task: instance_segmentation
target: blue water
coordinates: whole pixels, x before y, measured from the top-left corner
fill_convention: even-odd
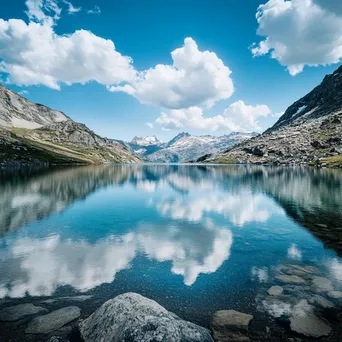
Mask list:
[[[340,245],[325,241],[319,234],[320,229],[333,230],[342,226],[342,172],[337,170],[317,170],[302,168],[278,168],[259,166],[136,165],[109,165],[61,169],[35,170],[2,174],[0,181],[0,298],[54,297],[62,295],[91,294],[94,300],[87,305],[93,309],[105,300],[123,292],[134,291],[156,300],[168,309],[189,320],[207,325],[211,313],[219,309],[234,309],[257,314],[256,297],[260,291],[273,285],[272,270],[282,264],[312,265],[318,267],[334,284],[337,290],[342,284],[342,260],[338,255]]]

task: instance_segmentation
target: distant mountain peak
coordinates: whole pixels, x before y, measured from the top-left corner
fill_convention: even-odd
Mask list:
[[[185,137],[190,137],[191,135],[187,132],[181,132],[168,142],[168,146],[170,146],[179,140]]]
[[[149,136],[143,137],[135,136],[130,143],[133,144],[144,146],[154,145],[158,145],[162,143],[154,134],[153,136]]]

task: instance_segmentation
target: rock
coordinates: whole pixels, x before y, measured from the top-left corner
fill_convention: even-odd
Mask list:
[[[323,308],[330,308],[334,307],[334,304],[332,302],[325,298],[319,295],[315,295],[309,299],[309,301],[311,304],[315,304]]]
[[[326,224],[316,223],[316,227],[317,226],[321,228],[328,228],[328,226]]]
[[[232,310],[221,310],[214,313],[211,320],[211,327],[213,331],[214,340],[222,342],[239,341],[249,341],[249,337],[245,335],[248,333],[248,326],[250,322],[253,318],[253,316],[248,314],[243,313]]]
[[[69,342],[69,340],[60,336],[53,336],[48,340],[46,341],[48,342]]]
[[[176,341],[199,342],[213,342],[210,332],[204,328],[183,320],[167,310],[154,301],[135,293],[127,293],[118,296],[106,302],[88,318],[80,323],[80,329],[81,335],[85,342],[114,341],[147,342],[156,341],[171,342]]]
[[[269,295],[273,296],[277,296],[281,294],[282,294],[284,289],[280,286],[272,286],[272,287],[267,290],[269,291],[267,291]]]
[[[52,312],[48,314],[34,318],[29,324],[25,332],[31,334],[47,334],[54,331],[59,329],[65,325],[71,322],[80,317],[80,309],[75,306],[70,306]]]
[[[312,279],[311,290],[316,293],[327,292],[333,291],[333,289],[332,282],[328,279],[323,277],[319,277],[317,276]]]
[[[280,275],[276,275],[275,278],[278,281],[284,283],[302,284],[306,283],[304,282],[306,281],[302,278],[296,275],[288,275],[278,274]]]
[[[342,298],[342,292],[340,291],[330,291],[329,293],[328,291],[328,296],[335,299],[339,299]]]
[[[21,304],[9,307],[3,308],[5,309],[0,310],[0,321],[16,321],[26,316],[33,315],[40,313],[44,313],[48,312],[48,310],[42,307],[33,305],[34,304],[28,303],[26,304]]]
[[[328,322],[312,313],[308,313],[302,316],[300,315],[292,316],[290,319],[290,326],[291,330],[297,333],[310,337],[318,338],[324,336],[328,336],[331,332],[331,328],[328,324]]]
[[[54,298],[48,299],[41,302],[41,303],[50,304],[60,301],[65,301],[82,302],[90,299],[94,296],[90,295],[81,295],[79,296],[71,296]]]

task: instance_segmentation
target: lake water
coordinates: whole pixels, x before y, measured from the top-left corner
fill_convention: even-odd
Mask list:
[[[17,303],[57,297],[83,294],[92,295],[92,299],[80,304],[83,314],[87,315],[108,299],[125,292],[133,291],[153,299],[185,319],[208,326],[211,314],[218,309],[233,309],[254,314],[257,320],[270,320],[283,314],[285,309],[280,304],[264,305],[265,292],[272,285],[290,286],[294,284],[279,284],[275,277],[281,265],[293,264],[301,266],[310,265],[319,269],[321,275],[331,280],[335,290],[342,290],[342,238],[342,171],[254,166],[156,165],[109,165],[3,173],[0,177],[0,298],[10,299]],[[331,299],[337,306],[339,300]]]

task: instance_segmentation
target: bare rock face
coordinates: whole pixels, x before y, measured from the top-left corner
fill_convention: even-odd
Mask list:
[[[80,309],[75,306],[69,306],[71,307],[66,307],[52,312],[48,314],[34,318],[29,324],[25,332],[29,334],[47,334],[57,330],[69,323],[80,317]]]
[[[334,73],[326,76],[320,85],[315,88],[305,96],[291,105],[273,126],[257,137],[250,139],[230,148],[226,151],[208,157],[200,161],[208,163],[245,163],[260,164],[293,165],[307,164],[325,167],[342,167],[342,142],[341,138],[342,124],[342,65]]]
[[[118,296],[106,302],[88,318],[80,324],[80,329],[81,335],[85,342],[112,341],[148,342],[153,341],[173,342],[177,341],[198,342],[213,342],[210,332],[204,328],[183,320],[167,310],[154,301],[135,293],[127,293]]]
[[[0,310],[0,321],[16,321],[26,316],[34,315],[40,313],[44,313],[48,312],[48,310],[42,307],[33,305],[34,304],[29,303],[27,304],[21,304],[9,307],[3,308],[5,309]]]
[[[221,310],[214,313],[212,317],[211,323],[211,327],[213,331],[215,341],[225,342],[244,341],[250,341],[249,337],[247,336],[248,330],[248,326],[250,322],[253,318],[253,316],[248,314],[243,313],[232,310]]]

